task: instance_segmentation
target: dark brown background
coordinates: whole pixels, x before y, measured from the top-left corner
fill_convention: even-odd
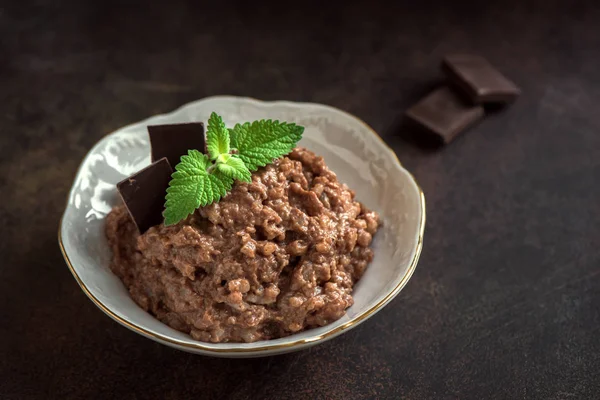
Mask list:
[[[390,7],[370,1],[347,3],[303,3],[303,9],[282,9],[280,5],[237,4],[153,5],[149,2],[65,1],[4,1],[0,8],[0,397],[8,399],[189,399],[455,399],[598,399],[600,360],[600,10],[597,2],[476,2],[469,8],[464,3],[416,1]],[[335,340],[300,353],[254,360],[215,359],[181,353],[136,335],[109,319],[86,298],[65,266],[56,241],[58,223],[75,170],[88,149],[104,135],[124,125],[213,94],[245,95],[270,100],[282,99],[327,103],[357,115],[375,128],[422,185],[427,198],[428,217],[424,251],[413,279],[395,300],[365,324]],[[397,120],[405,109],[436,84],[441,56],[453,51],[471,51],[484,55],[523,88],[523,96],[509,109],[493,115],[441,152],[424,151],[403,139]]]

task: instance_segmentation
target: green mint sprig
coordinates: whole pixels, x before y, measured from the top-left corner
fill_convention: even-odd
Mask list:
[[[206,133],[208,155],[194,149],[188,150],[188,154],[181,157],[180,163],[176,165],[167,191],[164,215],[166,225],[173,225],[184,219],[198,208],[218,201],[230,191],[235,181],[251,182],[251,172],[270,163],[275,159],[289,153],[301,138],[305,127],[290,123],[268,120],[255,121],[251,123],[237,124],[231,129],[227,129],[220,116],[213,112],[209,119]]]

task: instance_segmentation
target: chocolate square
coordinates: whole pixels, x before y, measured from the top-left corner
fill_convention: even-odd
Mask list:
[[[483,107],[469,105],[451,90],[447,87],[441,87],[428,95],[416,104],[406,111],[406,117],[410,120],[436,136],[447,144],[452,140],[460,133],[484,117],[484,112]]]
[[[188,150],[195,149],[201,152],[206,153],[204,126],[202,122],[194,122],[190,123],[172,124],[148,126],[149,135],[151,147],[151,158],[152,162],[160,159],[166,157],[173,169],[180,161],[180,157],[187,154]]]
[[[449,55],[445,57],[442,63],[442,69],[447,77],[450,84],[462,92],[474,104],[496,103],[501,104],[506,104],[512,102],[519,96],[521,92],[519,88],[496,69],[483,57],[474,55]]]
[[[117,184],[117,188],[128,210],[141,235],[150,228],[163,222],[163,218],[162,213],[164,209],[166,190],[168,187],[173,171],[166,157],[164,157],[126,179]]]

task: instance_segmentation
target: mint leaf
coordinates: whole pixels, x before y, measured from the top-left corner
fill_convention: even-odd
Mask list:
[[[217,169],[225,175],[233,179],[242,181],[247,182],[251,182],[251,173],[246,166],[243,161],[236,156],[232,156],[227,154],[219,156],[217,164]]]
[[[300,139],[304,130],[304,128],[293,123],[289,123],[269,120],[260,120],[252,123],[236,124],[234,128],[230,130],[231,142],[231,146],[237,150],[237,155],[251,172],[272,162],[274,159],[289,153]]]
[[[208,120],[207,133],[207,149],[211,159],[213,160],[222,154],[228,154],[230,150],[230,139],[228,130],[226,129],[221,117],[214,112],[213,112]]]
[[[186,218],[198,208],[212,203],[221,199],[231,188],[234,180],[219,171],[214,171],[214,173],[208,173],[207,170],[211,163],[207,155],[203,154],[196,150],[189,150],[187,155],[181,156],[181,162],[175,166],[176,171],[172,174],[172,178],[167,189],[165,208],[163,215],[165,219],[165,225],[173,225]]]
[[[218,201],[230,191],[235,180],[247,182],[251,182],[251,172],[270,163],[275,159],[289,153],[301,138],[304,128],[291,123],[268,120],[262,120],[251,123],[238,124],[232,129],[226,129],[221,117],[213,112],[208,120],[207,135],[207,144],[208,156],[196,150],[188,150],[188,154],[181,157],[181,162],[176,165],[167,191],[164,215],[166,225],[173,225],[186,218],[198,208]]]

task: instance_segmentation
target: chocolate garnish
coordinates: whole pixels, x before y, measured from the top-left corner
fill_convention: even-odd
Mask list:
[[[151,148],[151,158],[152,162],[160,159],[166,157],[173,168],[180,162],[180,157],[187,154],[189,149],[194,149],[206,153],[204,126],[202,122],[148,126]]]
[[[428,95],[416,104],[406,111],[406,116],[409,120],[435,135],[444,143],[448,143],[452,140],[460,133],[483,117],[484,113],[483,107],[479,106],[473,106],[468,104],[447,87],[441,87]]]
[[[448,78],[450,84],[465,94],[470,101],[474,104],[494,103],[505,104],[512,102],[519,96],[521,92],[519,88],[496,69],[483,57],[474,55],[450,55],[445,57],[442,63],[442,69]]]
[[[150,228],[163,222],[163,218],[162,213],[164,209],[166,190],[168,187],[173,171],[166,156],[117,184],[117,188],[123,200],[128,211],[136,225],[141,235]]]

